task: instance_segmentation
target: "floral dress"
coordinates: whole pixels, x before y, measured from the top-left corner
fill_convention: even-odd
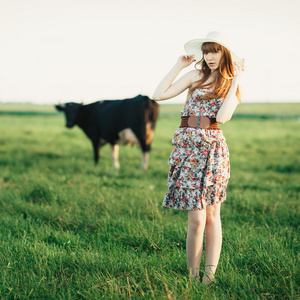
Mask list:
[[[176,130],[171,144],[175,146],[169,158],[169,162],[170,168],[167,180],[168,190],[163,202],[163,206],[176,209],[193,210],[203,210],[207,205],[211,205],[225,201],[227,184],[230,176],[229,151],[225,139],[221,130],[202,129],[196,128],[184,127]],[[223,102],[223,99],[205,100],[201,100],[201,96],[210,91],[206,89],[196,89],[188,98],[182,111],[180,116],[195,116],[216,117],[217,113]]]

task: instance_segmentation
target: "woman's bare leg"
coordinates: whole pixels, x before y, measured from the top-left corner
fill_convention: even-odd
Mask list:
[[[201,259],[203,247],[203,236],[206,220],[206,210],[201,210],[199,211],[188,211],[188,228],[186,244],[187,258],[188,266],[191,275],[198,279],[199,277],[199,270]]]
[[[220,255],[222,243],[222,233],[221,220],[220,215],[221,203],[220,203],[209,206],[206,207],[206,215],[205,238],[205,248],[206,256],[205,271],[203,279],[203,283],[206,284],[211,282],[214,280],[214,276],[218,263]]]

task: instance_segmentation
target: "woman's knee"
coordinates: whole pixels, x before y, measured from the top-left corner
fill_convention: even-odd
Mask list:
[[[189,211],[188,220],[188,224],[189,228],[195,230],[204,229],[206,221],[206,215],[205,210],[203,211]]]
[[[206,223],[212,223],[216,222],[220,220],[220,211],[221,203],[213,205],[207,207],[206,210]]]

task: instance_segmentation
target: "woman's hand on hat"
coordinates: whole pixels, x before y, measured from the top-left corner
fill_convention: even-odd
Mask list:
[[[234,62],[233,65],[234,71],[235,73],[234,80],[239,80],[244,72],[245,70],[245,60],[244,57],[241,63]]]
[[[192,63],[196,61],[195,57],[193,56],[195,55],[183,55],[179,57],[177,63],[179,65],[183,68],[185,68],[192,64]]]

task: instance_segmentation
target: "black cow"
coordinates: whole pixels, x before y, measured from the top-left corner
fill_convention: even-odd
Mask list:
[[[114,167],[118,169],[119,165],[118,158],[119,144],[138,144],[143,152],[142,168],[147,169],[151,141],[154,135],[154,129],[158,114],[158,104],[153,100],[146,96],[139,95],[134,98],[121,100],[108,100],[100,101],[85,105],[71,102],[67,103],[63,106],[59,105],[55,106],[58,111],[64,111],[66,119],[66,126],[70,128],[77,124],[91,140],[94,148],[94,156],[95,164],[97,164],[99,157],[99,148],[105,144],[110,143],[112,147],[112,154]]]

